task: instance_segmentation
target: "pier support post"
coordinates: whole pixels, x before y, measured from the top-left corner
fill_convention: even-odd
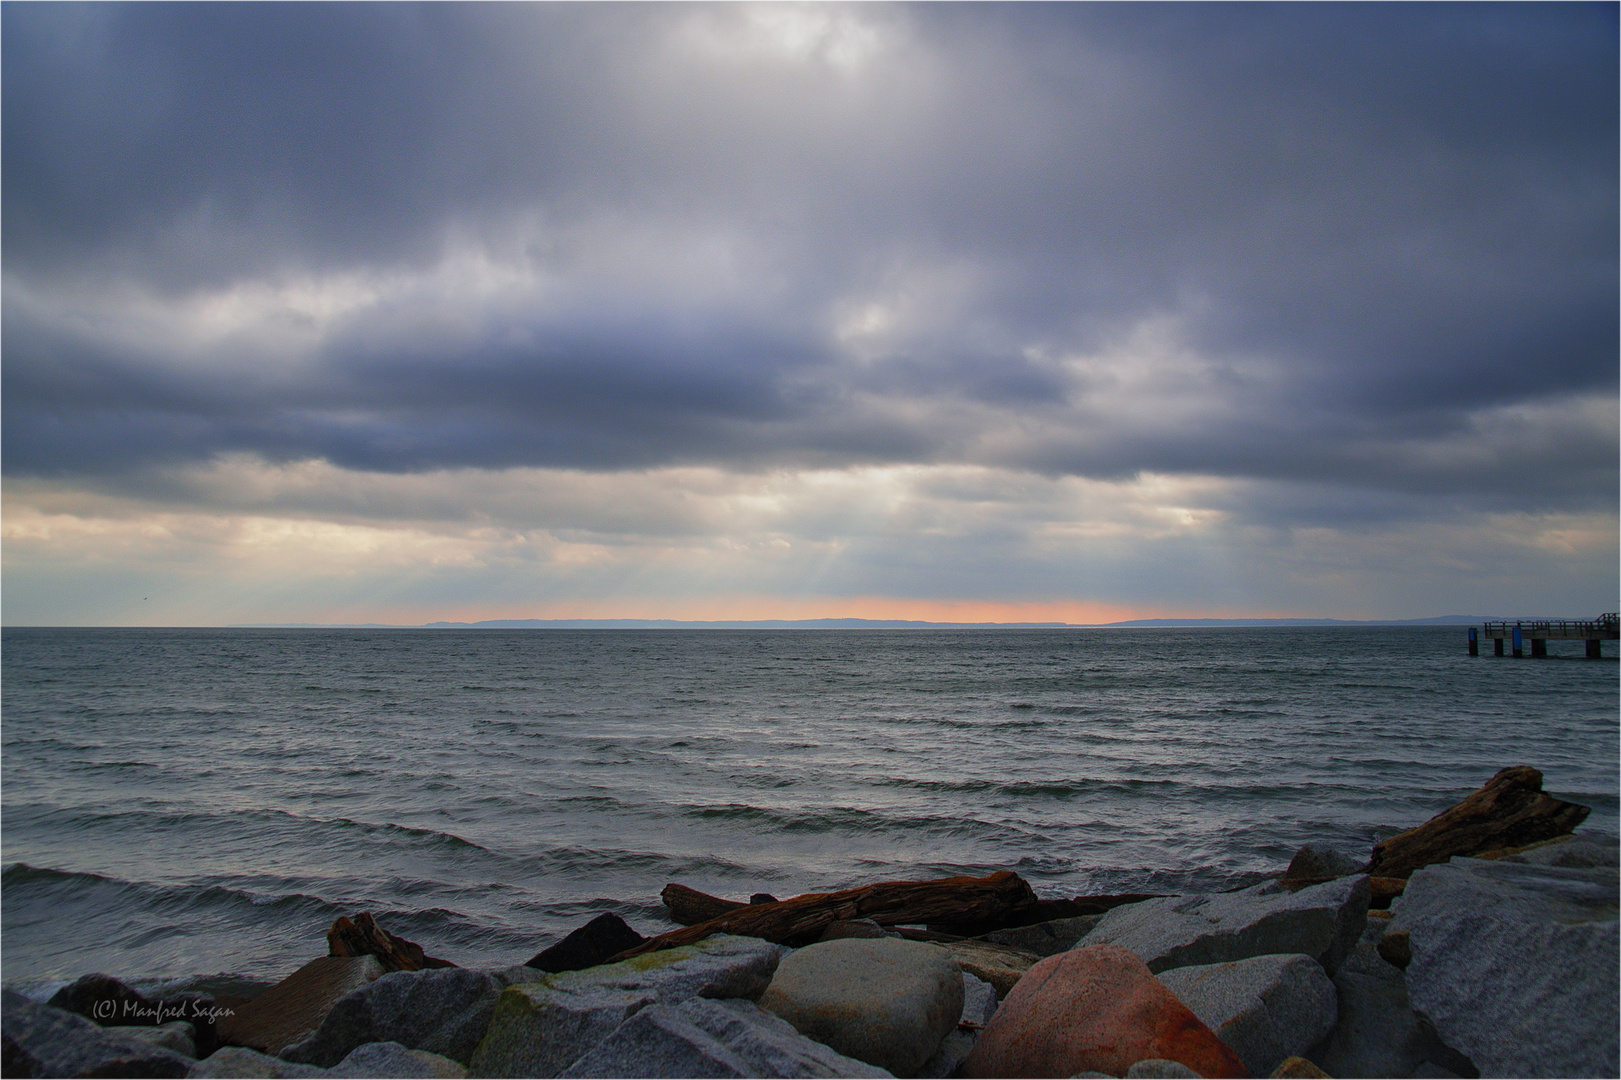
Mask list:
[[[1531,646],[1531,656],[1534,658],[1545,658],[1547,655],[1547,643],[1546,639],[1536,638],[1532,638],[1530,642]]]
[[[1601,639],[1595,638],[1590,638],[1585,640],[1585,657],[1591,659],[1602,659]]]
[[[1523,657],[1523,638],[1520,626],[1515,626],[1512,631],[1512,657],[1519,658]]]
[[[1494,655],[1500,657],[1505,655],[1504,639],[1500,637],[1493,639]]]
[[[1468,628],[1468,655],[1472,657],[1478,657],[1479,653],[1478,642],[1478,629],[1473,627]]]

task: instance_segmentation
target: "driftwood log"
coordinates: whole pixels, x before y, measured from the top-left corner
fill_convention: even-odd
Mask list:
[[[386,971],[414,971],[430,968],[455,967],[450,962],[426,956],[421,946],[383,930],[370,914],[362,912],[352,920],[341,915],[328,931],[329,955],[337,957],[374,956]]]
[[[781,944],[802,945],[816,940],[829,923],[839,920],[870,919],[882,925],[926,923],[943,920],[988,920],[1011,908],[1033,903],[1036,898],[1028,883],[1011,871],[1000,871],[984,877],[958,877],[917,882],[886,882],[830,893],[813,893],[770,903],[737,905],[710,919],[654,937],[615,956],[618,961],[648,952],[690,944],[716,933],[758,937]]]
[[[660,894],[672,920],[683,926],[690,926],[716,918],[738,908],[750,906],[742,902],[719,898],[677,883],[668,883]]]
[[[1370,877],[1370,902],[1369,906],[1371,910],[1384,910],[1389,909],[1394,898],[1399,897],[1404,891],[1407,882],[1405,878],[1382,877]],[[1325,883],[1337,879],[1324,877],[1310,878],[1282,878],[1279,883],[1291,892],[1298,892],[1306,888]]]
[[[978,936],[998,930],[1083,915],[1102,914],[1115,907],[1157,897],[1162,894],[1110,894],[1062,899],[1040,899],[1011,907],[992,917],[968,919],[965,913],[954,912],[948,917],[929,922],[927,931],[916,931],[905,935],[920,940],[954,940]],[[677,883],[669,883],[660,894],[672,920],[684,926],[694,925],[749,905],[713,896]]]
[[[1158,897],[1164,894],[1108,894],[1064,899],[1041,899],[1009,909],[1001,914],[988,918],[972,920],[953,918],[928,923],[929,930],[960,937],[976,937],[998,930],[1026,926],[1048,921],[1086,915],[1100,915],[1116,907]]]
[[[1417,828],[1390,837],[1374,846],[1372,860],[1366,872],[1373,876],[1406,879],[1416,870],[1458,856],[1477,856],[1508,848],[1516,848],[1571,833],[1589,814],[1590,808],[1551,797],[1542,791],[1542,773],[1526,765],[1501,769],[1479,790]]]

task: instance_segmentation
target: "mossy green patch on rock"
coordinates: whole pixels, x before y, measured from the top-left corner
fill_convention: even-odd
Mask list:
[[[501,993],[489,1026],[469,1062],[470,1077],[551,1077],[557,1075],[612,1033],[626,1019],[655,1000],[650,993],[604,989],[573,991],[539,982],[510,986]]]
[[[470,1076],[555,1076],[609,1036],[625,1020],[651,1003],[677,1003],[695,997],[721,998],[756,997],[767,987],[780,959],[780,947],[758,939],[718,936],[693,945],[646,954],[621,962],[575,971],[544,975],[503,989],[488,1029],[471,1062]]]

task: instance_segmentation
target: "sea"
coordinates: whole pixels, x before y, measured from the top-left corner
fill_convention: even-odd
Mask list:
[[[1587,827],[1616,831],[1618,806],[1618,664],[1581,658],[1581,642],[1551,642],[1549,659],[1468,658],[1463,626],[1005,630],[775,630],[5,629],[0,758],[0,978],[35,995],[94,970],[153,987],[209,976],[275,980],[324,951],[333,919],[367,910],[386,928],[459,965],[495,968],[520,962],[597,914],[614,911],[645,934],[670,928],[658,892],[670,881],[734,899],[1012,869],[1044,896],[1223,890],[1276,875],[1309,840],[1365,856],[1377,838],[1423,822],[1511,764],[1540,768],[1548,791],[1592,808]]]

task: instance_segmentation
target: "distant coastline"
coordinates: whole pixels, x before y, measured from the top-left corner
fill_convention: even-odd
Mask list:
[[[268,623],[232,624],[224,628],[437,629],[547,629],[570,630],[628,629],[904,629],[939,630],[988,629],[1072,629],[1210,627],[1431,626],[1476,624],[1498,616],[1449,615],[1422,619],[1363,620],[1292,618],[1226,619],[1214,618],[1167,619],[1144,619],[1095,624],[1052,622],[943,622],[847,618],[780,620],[566,619],[524,619],[465,622],[440,621],[421,624],[345,623]]]

